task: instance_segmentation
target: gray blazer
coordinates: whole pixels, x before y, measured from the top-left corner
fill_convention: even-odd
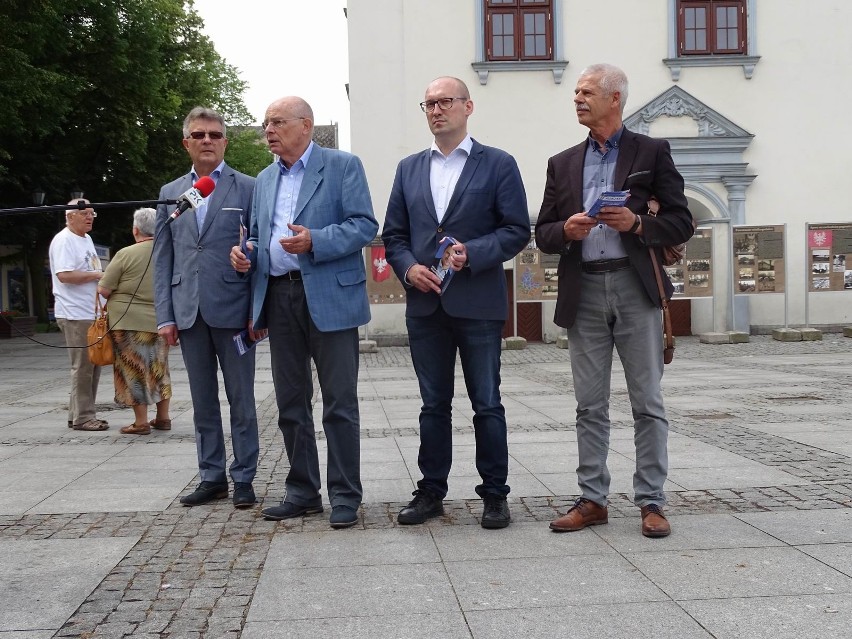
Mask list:
[[[246,326],[250,316],[251,278],[235,271],[229,261],[230,249],[239,243],[239,225],[241,220],[249,229],[254,179],[225,165],[216,187],[210,197],[203,227],[199,233],[195,212],[190,210],[168,225],[164,223],[176,206],[158,205],[154,254],[155,280],[155,308],[158,325],[174,321],[179,331],[193,326],[199,311],[207,324],[213,327],[238,329]],[[191,176],[187,174],[161,188],[158,200],[175,199],[192,187]]]

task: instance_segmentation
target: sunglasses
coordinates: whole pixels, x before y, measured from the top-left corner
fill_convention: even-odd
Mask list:
[[[204,132],[200,131],[193,131],[188,136],[195,140],[203,140],[205,136],[209,136],[211,140],[220,140],[224,138],[224,133],[217,131]]]

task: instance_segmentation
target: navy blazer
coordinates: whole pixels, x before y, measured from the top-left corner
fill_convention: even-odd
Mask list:
[[[382,234],[388,262],[402,282],[409,267],[417,263],[431,267],[440,240],[447,235],[466,245],[470,265],[455,273],[442,296],[432,292],[424,293],[406,284],[407,302],[406,316],[412,317],[429,316],[441,305],[447,314],[454,317],[505,321],[508,311],[507,290],[503,262],[514,258],[528,243],[531,233],[525,191],[519,170],[513,157],[500,149],[485,146],[475,141],[451,198],[442,221],[438,222],[430,186],[430,149],[405,158],[399,163],[389,201]]]
[[[614,189],[630,190],[632,194],[624,206],[642,216],[643,236],[627,232],[619,233],[622,243],[632,266],[641,278],[647,295],[658,306],[662,306],[648,247],[660,248],[685,242],[694,234],[694,228],[684,192],[684,182],[672,159],[668,142],[632,132],[625,128],[621,136],[614,176]],[[535,230],[537,246],[542,252],[562,255],[558,267],[558,293],[554,322],[567,329],[573,325],[580,296],[582,241],[564,242],[563,225],[570,216],[584,211],[583,194],[583,168],[588,139],[580,144],[549,158],[544,196]],[[659,200],[660,208],[656,218],[647,214],[647,202],[653,194]],[[671,297],[673,288],[665,270],[660,269],[667,297]]]
[[[246,327],[249,320],[250,278],[236,272],[230,262],[230,248],[239,242],[240,222],[248,223],[255,179],[225,165],[214,190],[209,199],[203,227],[199,233],[195,211],[187,211],[167,226],[166,221],[175,206],[158,205],[154,250],[155,286],[155,307],[158,325],[174,321],[180,331],[192,327],[199,312],[208,325],[217,328],[239,329]],[[193,186],[191,176],[187,174],[161,188],[158,200],[176,199]]]

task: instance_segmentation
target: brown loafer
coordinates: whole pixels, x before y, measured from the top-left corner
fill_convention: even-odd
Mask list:
[[[159,430],[171,430],[171,419],[152,419],[149,423],[150,427]]]
[[[671,532],[670,524],[663,514],[662,507],[654,503],[641,507],[642,523],[642,534],[647,537],[654,538],[667,537]]]
[[[556,532],[569,532],[581,530],[588,526],[606,524],[608,521],[608,512],[606,507],[603,507],[585,498],[579,498],[569,511],[563,516],[550,523],[550,529]]]
[[[122,434],[145,435],[150,434],[151,428],[149,424],[135,424],[135,423],[119,429]]]

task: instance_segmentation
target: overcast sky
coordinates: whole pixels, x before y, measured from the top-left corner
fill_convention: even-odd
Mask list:
[[[297,95],[307,100],[312,106],[317,124],[339,123],[340,147],[349,151],[349,104],[345,88],[348,78],[347,25],[343,10],[346,0],[242,0],[238,2],[226,2],[222,0],[194,0],[195,9],[205,22],[204,32],[212,39],[219,54],[230,64],[239,69],[241,78],[249,84],[244,96],[247,107],[259,124],[268,105],[277,98],[289,95]]]

